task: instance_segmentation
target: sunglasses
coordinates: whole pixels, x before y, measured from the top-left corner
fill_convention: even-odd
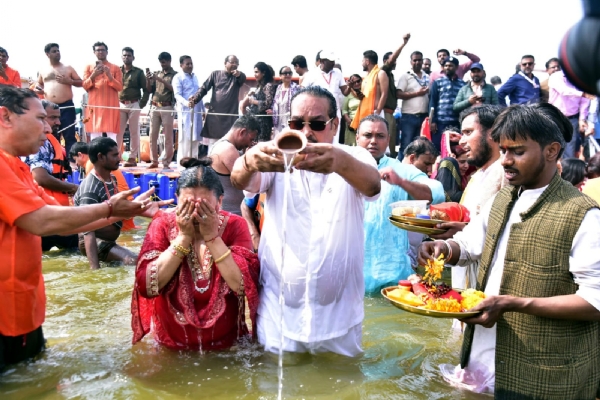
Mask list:
[[[527,63],[523,63],[520,65],[525,66],[531,66],[535,64],[532,62],[525,62]]]
[[[306,124],[313,131],[323,131],[328,123],[332,121],[335,118],[332,118],[327,121],[307,121],[309,122],[298,120],[289,120],[288,125],[291,129],[298,130],[302,130]]]
[[[290,75],[294,74],[290,71],[285,71],[287,72],[283,72],[279,75]]]

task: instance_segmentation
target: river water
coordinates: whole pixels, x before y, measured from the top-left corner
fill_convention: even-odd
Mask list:
[[[22,363],[5,371],[0,377],[0,399],[176,399],[185,398],[208,399],[275,399],[277,395],[277,356],[264,353],[257,344],[246,343],[230,351],[200,354],[196,352],[175,352],[156,346],[150,334],[136,346],[131,346],[130,303],[134,277],[134,267],[106,266],[96,271],[90,270],[86,258],[76,253],[53,251],[44,254],[43,267],[48,301],[44,333],[48,341],[46,350],[34,363]],[[283,373],[284,380],[283,399],[490,399],[452,388],[440,377],[437,365],[444,363],[457,363],[461,339],[450,331],[450,321],[419,316],[395,309],[380,296],[365,298],[365,318],[363,326],[363,357],[354,359],[333,355],[318,355],[286,356]],[[139,251],[145,229],[121,235],[119,242],[135,251]],[[146,225],[140,218],[138,225]]]

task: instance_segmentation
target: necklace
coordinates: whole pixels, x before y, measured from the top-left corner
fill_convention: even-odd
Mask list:
[[[191,245],[191,252],[187,256],[187,260],[191,270],[195,290],[200,293],[204,293],[209,289],[211,280],[213,259],[212,255],[206,246],[204,248],[204,253],[202,258],[202,262],[200,262],[195,250],[195,246]],[[222,214],[219,213],[219,222],[218,231],[220,231],[225,218]],[[206,286],[202,287],[198,287],[198,280],[203,280],[207,281]]]

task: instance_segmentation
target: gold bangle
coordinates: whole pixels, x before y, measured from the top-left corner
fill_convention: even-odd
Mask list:
[[[185,256],[186,256],[190,253],[190,249],[174,243],[171,243],[172,247],[181,253]]]
[[[176,250],[173,246],[169,246],[169,248],[167,249],[171,254],[180,259],[182,259],[186,256]]]
[[[214,259],[215,264],[220,262],[224,260],[226,258],[231,254],[231,250],[229,248],[224,254],[215,260]]]

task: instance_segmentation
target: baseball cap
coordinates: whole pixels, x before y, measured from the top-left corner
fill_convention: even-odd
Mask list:
[[[470,68],[470,70],[475,69],[479,69],[483,71],[484,69],[482,64],[480,63],[473,63]]]
[[[458,58],[450,56],[446,58],[445,57],[443,64],[441,65],[448,63],[446,62],[450,62],[456,65],[457,67],[459,64]]]

